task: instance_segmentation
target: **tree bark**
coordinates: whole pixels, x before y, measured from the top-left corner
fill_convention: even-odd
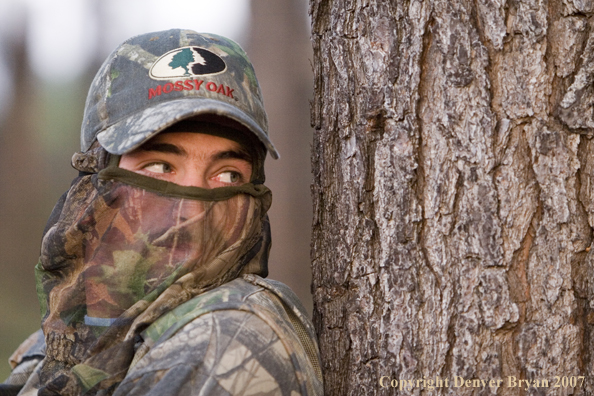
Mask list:
[[[312,247],[314,319],[319,333],[327,395],[594,395],[593,333],[594,325],[594,251],[590,251],[594,221],[594,1],[588,0],[410,0],[394,1],[310,0],[314,54],[313,149],[313,218]],[[456,378],[486,380],[485,385],[455,387]],[[432,389],[428,381],[438,378],[449,385]],[[503,379],[498,386],[489,386],[491,380]],[[574,376],[578,386],[568,384]]]

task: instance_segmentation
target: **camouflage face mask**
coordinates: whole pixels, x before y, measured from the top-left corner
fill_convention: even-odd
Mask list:
[[[46,336],[47,356],[41,375],[42,383],[46,383],[44,394],[79,394],[91,388],[96,390],[111,386],[122,379],[132,359],[137,335],[162,314],[203,292],[235,278],[242,273],[265,273],[269,242],[266,212],[270,204],[270,191],[263,186],[248,185],[209,190],[180,186],[144,177],[118,168],[109,167],[97,175],[88,175],[75,180],[59,210],[59,216],[44,234],[40,261],[36,268],[39,294],[42,307],[42,325]]]

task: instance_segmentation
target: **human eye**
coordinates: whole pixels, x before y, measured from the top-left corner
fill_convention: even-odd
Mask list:
[[[232,171],[223,171],[215,176],[213,179],[217,182],[224,184],[239,184],[243,182],[243,177],[241,173],[240,172]]]
[[[142,169],[152,173],[161,174],[170,173],[172,172],[172,168],[169,164],[162,162],[154,162],[144,166]]]

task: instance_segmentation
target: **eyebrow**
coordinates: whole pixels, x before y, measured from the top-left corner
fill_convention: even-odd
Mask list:
[[[213,157],[214,160],[219,160],[232,158],[233,159],[238,159],[243,160],[250,163],[252,162],[252,156],[245,150],[241,149],[239,150],[233,150],[223,151],[216,154]]]
[[[169,153],[182,156],[188,156],[188,153],[184,149],[169,143],[151,142],[149,141],[137,149],[146,152],[152,152]],[[212,158],[213,160],[234,159],[239,159],[251,163],[252,161],[252,155],[246,150],[240,149],[238,150],[229,150],[216,153]]]
[[[188,156],[187,152],[181,148],[175,145],[167,143],[151,142],[149,141],[138,148],[138,150],[148,152],[153,152],[170,153],[183,156]]]

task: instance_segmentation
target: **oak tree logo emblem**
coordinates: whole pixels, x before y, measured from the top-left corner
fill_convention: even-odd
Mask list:
[[[226,70],[226,65],[222,58],[210,51],[199,47],[187,46],[170,51],[163,55],[154,63],[149,71],[149,76],[153,79],[159,80],[183,77],[187,77],[216,74]]]

